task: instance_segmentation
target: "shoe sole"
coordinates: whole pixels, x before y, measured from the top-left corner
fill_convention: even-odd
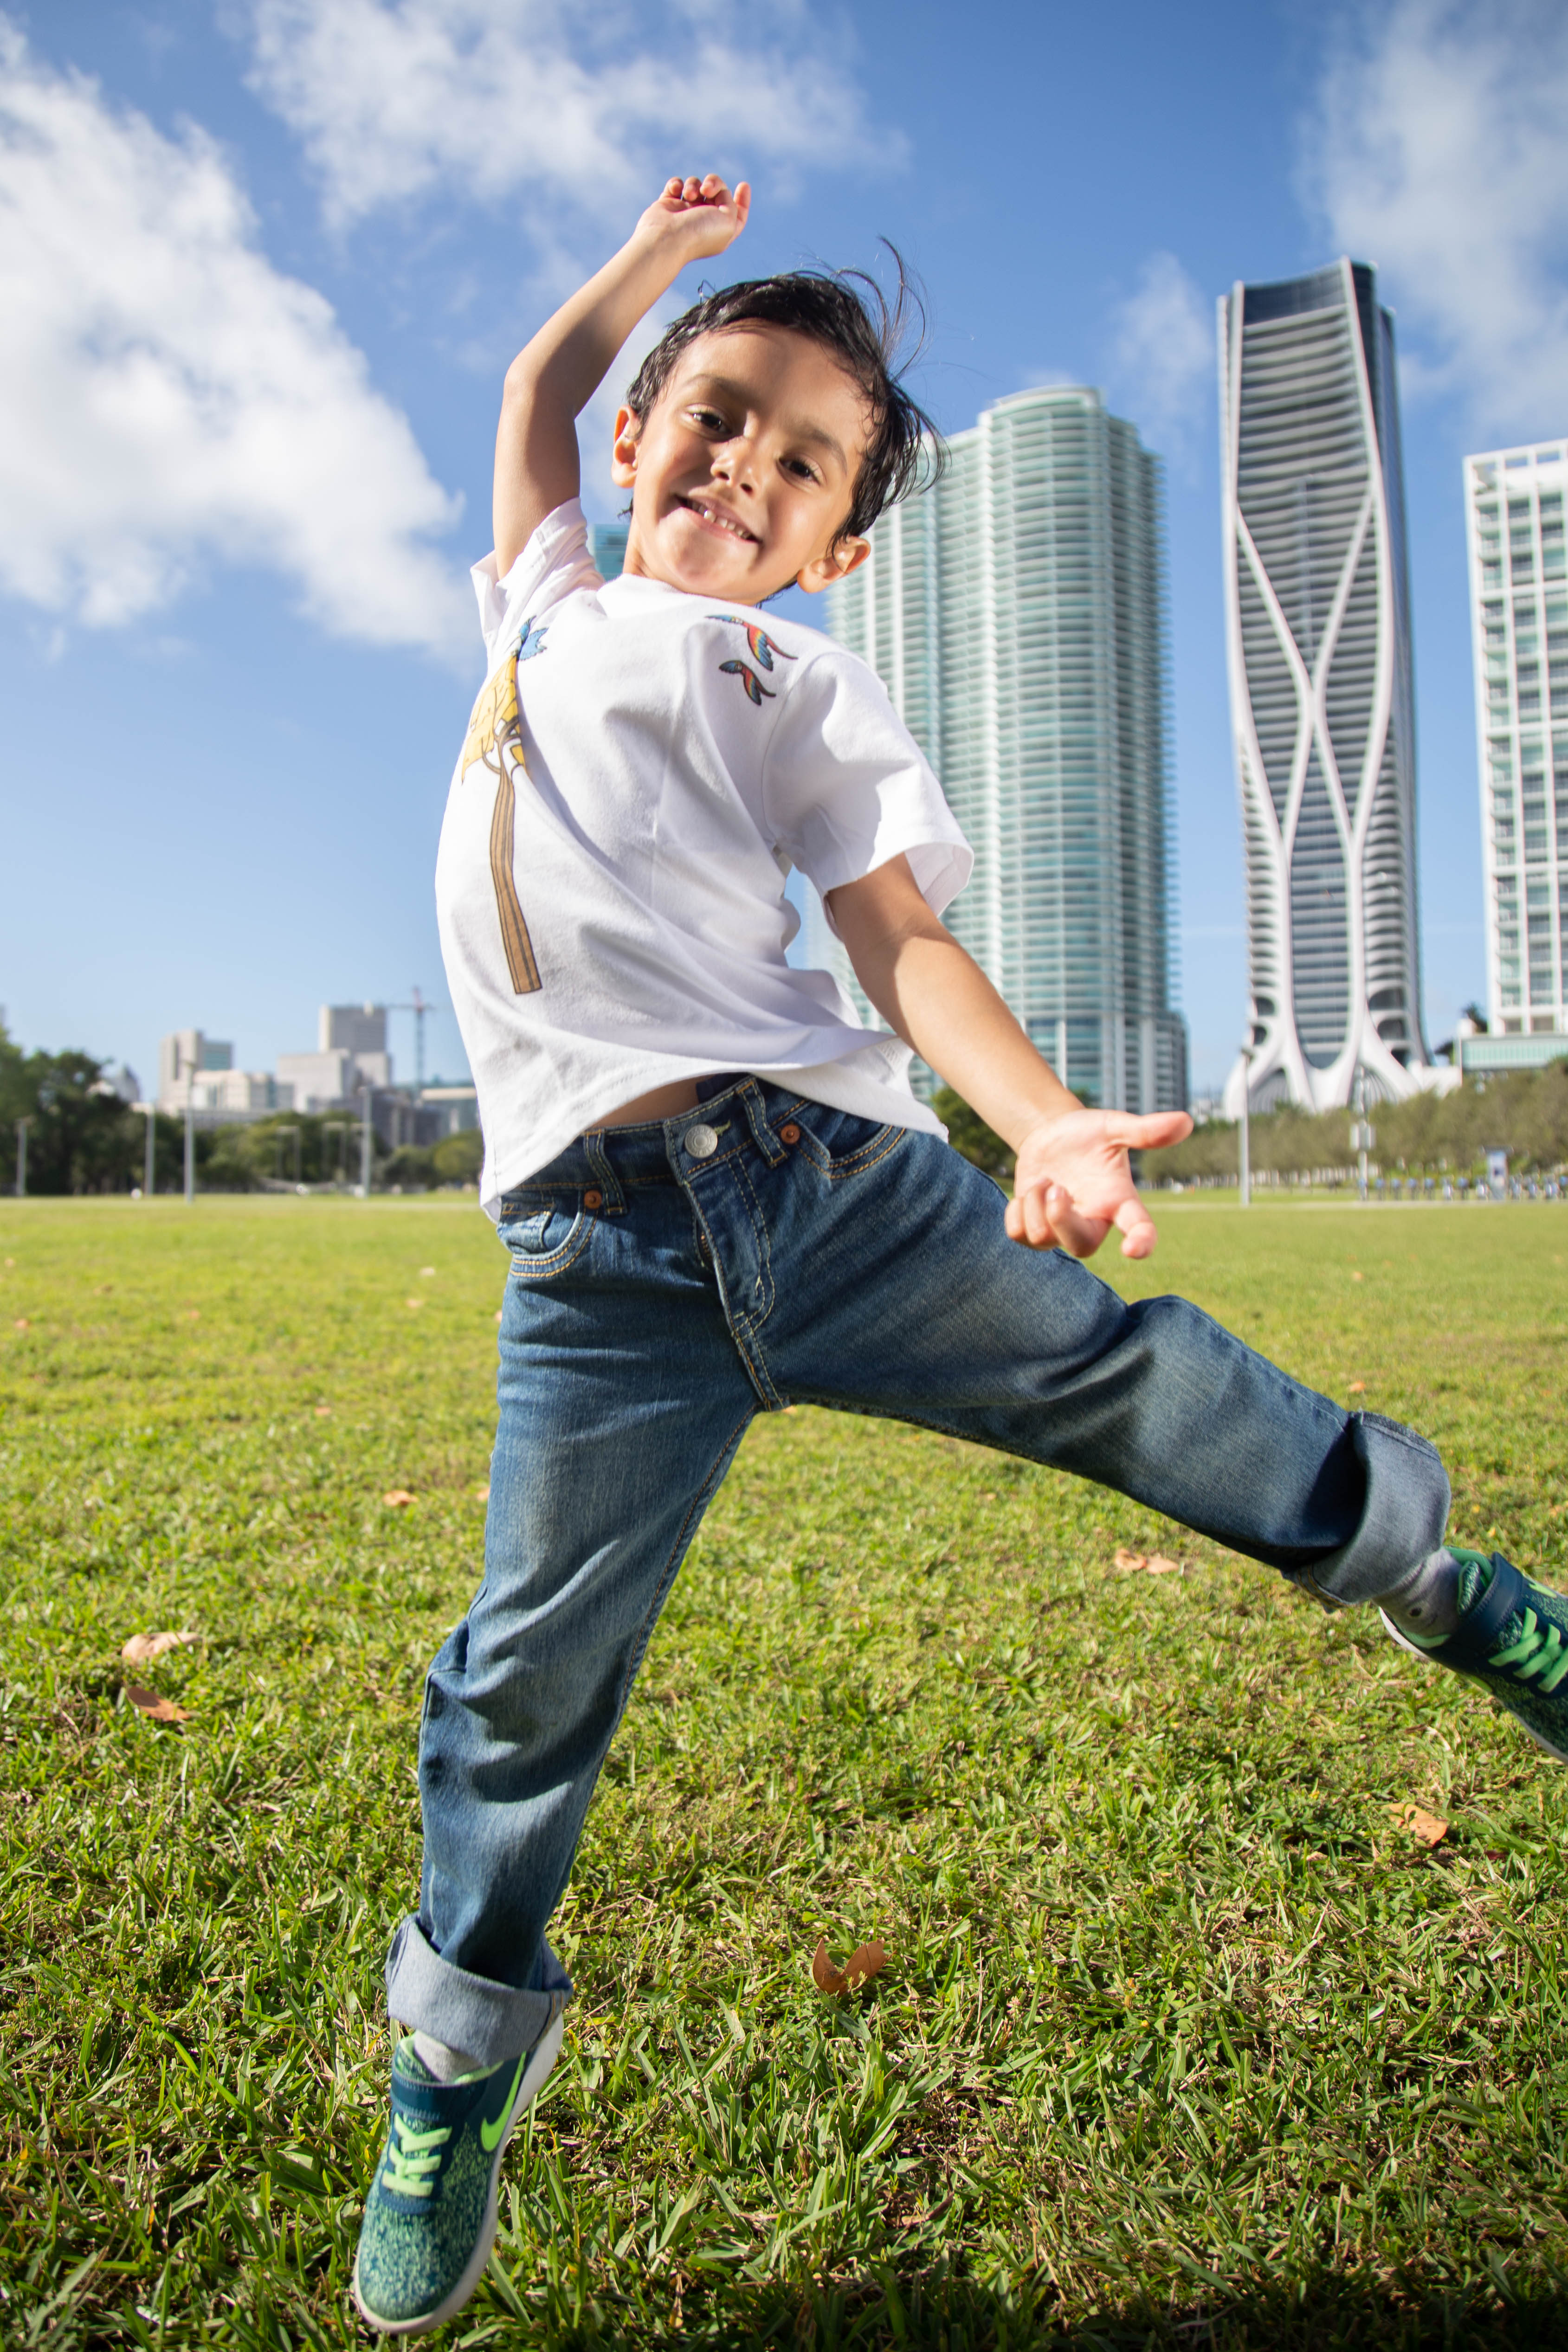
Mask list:
[[[405,2336],[429,2332],[456,2316],[470,2300],[485,2270],[499,2230],[499,2174],[508,2143],[520,2120],[542,2088],[556,2062],[563,2038],[563,2015],[541,2038],[522,2078],[518,2097],[493,2158],[486,2210],[473,2252],[459,2279],[440,2304],[432,2310],[405,2320],[389,2320],[369,2310],[360,2293],[357,2252],[352,2288],[353,2299],[362,2319],[379,2335]]]
[[[1557,1760],[1568,1764],[1568,1750],[1559,1748],[1538,1732],[1501,1699],[1496,1692],[1488,1692],[1510,1715],[1521,1729],[1540,1748]],[[1401,1649],[1430,1666],[1442,1664],[1419,1644],[1410,1640],[1381,1608],[1379,1613],[1387,1633]]]

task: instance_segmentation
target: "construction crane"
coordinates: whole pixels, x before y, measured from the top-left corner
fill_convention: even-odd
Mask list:
[[[440,1005],[424,999],[419,985],[416,982],[412,987],[410,1002],[390,1005],[387,1010],[408,1011],[414,1013],[416,1021],[416,1097],[422,1095],[425,1080],[425,1018],[427,1013],[446,1009]]]

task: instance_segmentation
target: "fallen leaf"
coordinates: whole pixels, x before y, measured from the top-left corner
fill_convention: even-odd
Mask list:
[[[415,1309],[421,1308],[426,1302],[422,1297],[414,1296],[406,1298],[405,1305],[410,1308]]]
[[[1351,1276],[1351,1279],[1355,1282],[1361,1282],[1364,1278],[1362,1273],[1358,1271],[1353,1271]]]
[[[1116,1569],[1123,1572],[1133,1572],[1143,1569],[1146,1564],[1146,1555],[1120,1547],[1114,1553],[1113,1563]]]
[[[418,1278],[425,1279],[434,1278],[437,1269],[433,1266],[423,1266],[419,1271]]]
[[[838,1969],[828,1958],[826,1942],[820,1939],[812,1962],[813,1982],[825,1994],[835,1995],[856,1990],[879,1972],[885,1965],[888,1956],[881,1943],[875,1940],[858,1947],[843,1969]]]
[[[1181,1572],[1181,1564],[1176,1560],[1166,1556],[1156,1554],[1149,1556],[1143,1563],[1146,1572],[1156,1576],[1173,1572]]]
[[[1347,1392],[1352,1394],[1365,1393],[1366,1384],[1363,1381],[1357,1381],[1350,1382]]]
[[[494,1320],[498,1326],[503,1321],[503,1309],[497,1308],[494,1317]],[[785,1411],[794,1409],[786,1407]]]
[[[317,1417],[329,1417],[332,1412],[331,1405],[325,1403],[318,1403],[312,1408]]]
[[[129,1684],[124,1686],[126,1698],[142,1713],[158,1722],[177,1723],[189,1719],[190,1712],[147,1688]]]
[[[30,1318],[24,1317],[15,1318],[15,1328],[20,1331],[26,1331],[30,1327]]]
[[[478,1486],[474,1490],[476,1499],[486,1502],[489,1499],[489,1488],[488,1485]]]
[[[121,1655],[123,1662],[135,1664],[148,1663],[172,1649],[194,1643],[198,1637],[194,1632],[166,1630],[149,1634],[138,1634],[129,1637],[122,1645]]]
[[[1389,1805],[1388,1812],[1395,1826],[1405,1831],[1426,1847],[1433,1848],[1446,1837],[1449,1823],[1411,1801]]]
[[[395,1488],[384,1493],[382,1500],[386,1507],[396,1509],[404,1508],[413,1504],[416,1499],[415,1494],[409,1490]]]

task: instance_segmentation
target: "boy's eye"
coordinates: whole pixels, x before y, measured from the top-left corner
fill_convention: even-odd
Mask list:
[[[799,458],[792,458],[784,461],[785,470],[793,475],[798,481],[814,482],[818,479],[817,469],[809,461]]]
[[[702,431],[723,433],[729,431],[727,421],[718,411],[706,407],[696,407],[689,411],[689,419]]]

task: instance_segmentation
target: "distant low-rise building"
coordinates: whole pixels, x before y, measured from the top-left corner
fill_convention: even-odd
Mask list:
[[[233,1067],[233,1044],[210,1039],[199,1029],[188,1028],[166,1034],[160,1043],[157,1101],[160,1108],[170,1112],[184,1109],[187,1085],[193,1076],[229,1070]]]

